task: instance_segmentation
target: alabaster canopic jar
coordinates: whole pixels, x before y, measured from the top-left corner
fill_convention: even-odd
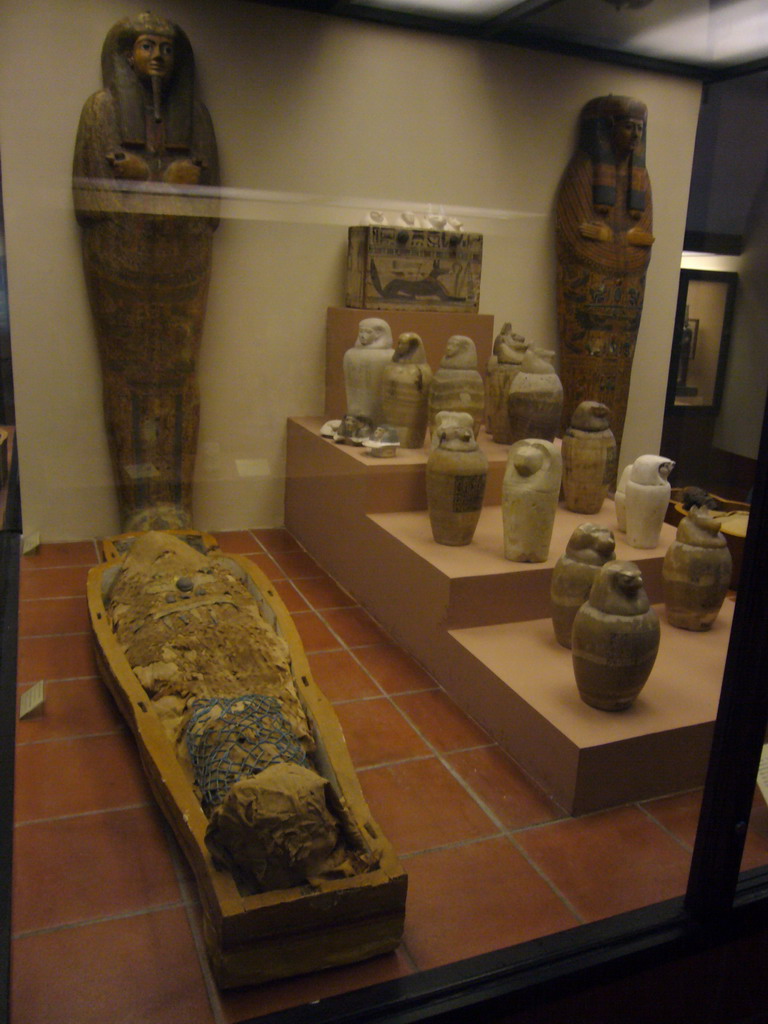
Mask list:
[[[438,444],[431,449],[426,468],[427,499],[433,538],[437,543],[454,546],[466,545],[471,542],[481,513],[488,469],[488,459],[478,447],[473,430],[473,422],[471,414],[443,412],[437,416],[434,432]]]
[[[347,407],[345,411],[353,415],[367,417],[375,427],[382,423],[381,388],[383,371],[393,357],[393,344],[391,331],[387,322],[379,318],[367,318],[360,321],[358,333],[354,346],[346,351],[343,358],[343,368]]]
[[[383,369],[381,383],[381,402],[384,422],[396,429],[400,444],[403,448],[416,449],[424,446],[427,426],[429,393],[433,373],[427,361],[422,340],[418,334],[407,332],[399,336],[392,359]]]
[[[483,421],[485,398],[483,379],[477,369],[477,356],[474,342],[466,336],[454,335],[448,340],[442,361],[432,380],[429,393],[429,428],[434,431],[437,414],[442,411],[452,411],[469,413],[472,417],[474,434],[477,436]]]
[[[533,438],[516,442],[510,449],[502,489],[502,514],[504,538],[504,554],[507,559],[520,562],[542,562],[547,560],[561,484],[562,463],[560,453],[551,442]]]
[[[584,401],[575,409],[570,425],[563,436],[561,450],[563,461],[563,490],[566,507],[572,511],[588,515],[598,513],[616,476],[617,451],[614,436],[610,428],[607,407],[601,403],[593,401]]]
[[[571,648],[571,635],[574,619],[578,610],[588,597],[593,583],[601,567],[615,557],[615,541],[612,533],[608,528],[588,522],[580,525],[574,530],[568,542],[565,553],[558,559],[552,574],[550,591],[552,620],[556,637],[559,643],[566,648]]]
[[[623,710],[632,704],[649,678],[658,652],[660,633],[658,616],[651,606],[644,588],[640,570],[634,562],[615,560],[601,567],[590,591],[588,599],[577,611],[572,627],[572,661],[579,694],[584,702],[598,709],[609,711]]]
[[[510,443],[527,438],[539,438],[549,441],[553,441],[559,429],[563,399],[563,389],[552,363],[554,352],[540,349],[528,349],[525,353],[519,370],[510,385],[508,403]]]
[[[514,333],[510,323],[505,323],[501,331],[494,341],[493,352],[487,364],[485,384],[486,390],[486,402],[485,421],[486,429],[496,443],[508,444],[512,441],[510,429],[508,404],[509,392],[513,381],[520,369],[527,345],[523,337]]]
[[[640,549],[649,549],[658,546],[661,530],[668,507],[671,491],[668,477],[674,467],[674,462],[664,457],[655,455],[642,455],[632,464],[626,484],[625,499],[626,531],[627,543],[632,547]]]
[[[666,552],[662,568],[663,591],[668,621],[676,627],[702,632],[710,628],[721,608],[730,584],[732,560],[726,541],[720,531],[720,522],[712,517],[708,510],[694,507],[678,526],[676,538]]]

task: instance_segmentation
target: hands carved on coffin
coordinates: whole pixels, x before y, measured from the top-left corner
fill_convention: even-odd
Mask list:
[[[582,237],[601,242],[612,242],[614,238],[614,233],[606,223],[584,222],[579,225],[579,232]],[[656,237],[651,233],[636,226],[627,231],[626,236],[628,244],[644,247],[651,247]]]

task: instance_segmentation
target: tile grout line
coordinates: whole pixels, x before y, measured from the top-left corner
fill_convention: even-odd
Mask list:
[[[87,562],[65,563],[42,566],[34,566],[26,565],[22,562],[20,566],[20,571],[25,574],[28,573],[32,574],[53,571],[67,570],[90,569],[100,564],[100,560],[93,562]],[[22,556],[25,557],[35,557],[33,556]]]
[[[99,679],[100,677],[95,672],[87,675],[66,676],[49,679],[43,676],[31,680],[25,679],[21,679],[17,680],[17,687],[32,685],[42,680],[46,685],[50,683],[69,682],[91,679]]]
[[[347,651],[353,659],[376,685],[384,696],[390,697],[395,695],[389,693],[364,664],[356,654],[355,651],[364,648],[374,647],[383,645],[371,644],[373,645],[357,645],[354,647],[347,647]],[[415,664],[433,680],[435,687],[426,687],[417,690],[403,691],[397,694],[398,696],[406,693],[427,692],[433,688],[439,688],[437,681],[413,659]],[[396,646],[399,650],[404,651],[402,647],[391,642],[389,646]]]
[[[19,643],[25,640],[48,639],[55,639],[65,637],[71,637],[82,636],[89,637],[91,633],[87,630],[73,630],[48,633],[24,633],[19,635]]]
[[[38,825],[90,817],[96,815],[118,813],[128,810],[136,810],[154,806],[154,800],[152,804],[148,802],[126,804],[114,807],[92,809],[92,810],[74,812],[14,822],[14,829],[26,827],[32,825]]]
[[[430,854],[447,850],[458,849],[478,845],[487,841],[506,838],[503,831],[499,831],[485,835],[476,836],[435,845],[421,849],[398,854],[399,859],[403,861],[407,861],[426,854]]]
[[[676,842],[687,853],[691,855],[694,848],[680,837],[676,835],[654,815],[640,801],[634,805],[655,825],[664,833]]]
[[[424,754],[401,758],[392,761],[380,762],[374,764],[361,766],[353,765],[355,772],[358,773],[384,769],[399,765],[435,759],[431,752]]]
[[[383,691],[380,693],[357,697],[341,698],[337,700],[329,701],[335,706],[341,706],[356,703],[373,702],[381,699],[387,696],[387,692]],[[390,696],[407,696],[422,693],[430,693],[434,692],[434,688],[425,688],[405,691],[398,691],[398,693]],[[461,748],[464,749],[474,749],[472,748]],[[377,682],[374,678],[373,683]]]
[[[56,685],[60,683],[78,682],[85,680],[91,680],[100,683],[102,682],[97,672],[89,676],[80,676],[56,678],[49,679],[41,676],[40,679],[19,681],[17,684],[18,688],[32,686],[41,681],[47,685]]]
[[[69,682],[90,679],[97,679],[100,677],[95,673],[85,675],[63,676],[49,679],[44,676],[36,678],[31,680],[27,679],[17,679],[17,687],[32,685],[40,681],[47,683]]]
[[[514,835],[510,834],[508,838],[510,842],[520,855],[558,898],[560,899],[566,909],[573,914],[579,924],[583,924],[587,923],[587,919],[577,909],[570,899],[568,899],[556,884],[544,871],[519,843]]]
[[[134,910],[88,918],[79,921],[65,922],[55,925],[21,931],[12,934],[13,941],[45,934],[76,929],[119,920],[126,920],[140,917],[166,910],[180,909],[184,906],[180,900],[161,903]]]
[[[22,740],[17,741],[16,746],[20,748],[38,746],[55,743],[70,742],[75,742],[86,739],[99,738],[120,735],[132,735],[128,729],[127,724],[120,722],[116,728],[112,730],[90,733],[83,733],[72,735],[47,737],[42,739]]]

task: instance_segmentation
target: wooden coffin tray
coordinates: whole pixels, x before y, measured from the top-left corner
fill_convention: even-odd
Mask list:
[[[245,583],[266,619],[289,645],[295,685],[314,731],[317,748],[314,757],[318,772],[328,780],[378,864],[372,869],[349,878],[320,879],[297,887],[256,894],[242,894],[230,873],[217,869],[204,842],[207,820],[192,784],[191,774],[182,766],[148,696],[114,636],[104,603],[131,535],[104,541],[105,562],[90,570],[86,590],[100,673],[134,734],[150,785],[188,860],[197,881],[202,906],[206,947],[216,982],[223,988],[247,985],[357,961],[394,949],[401,939],[404,920],[407,877],[394,852],[369,813],[339,723],[331,705],[313,681],[302,644],[291,617],[266,576],[245,557],[220,553],[212,536],[185,531],[180,535],[200,551],[211,552]]]

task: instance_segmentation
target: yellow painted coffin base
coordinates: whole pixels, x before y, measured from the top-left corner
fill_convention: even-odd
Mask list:
[[[106,562],[89,571],[88,602],[99,670],[135,736],[149,783],[195,874],[202,906],[206,947],[216,981],[223,988],[253,984],[361,960],[394,949],[401,939],[404,921],[407,876],[392,849],[371,816],[352,765],[341,728],[330,703],[314,683],[299,635],[287,610],[265,575],[247,558],[215,553],[247,586],[264,616],[289,645],[295,684],[316,738],[315,764],[350,813],[379,866],[350,878],[322,880],[288,889],[243,896],[230,873],[215,868],[204,841],[208,822],[189,776],[178,760],[154,707],[113,634],[104,600],[120,566],[120,552],[131,542],[128,536],[104,542]],[[204,552],[217,548],[213,538],[185,531],[183,538]]]

